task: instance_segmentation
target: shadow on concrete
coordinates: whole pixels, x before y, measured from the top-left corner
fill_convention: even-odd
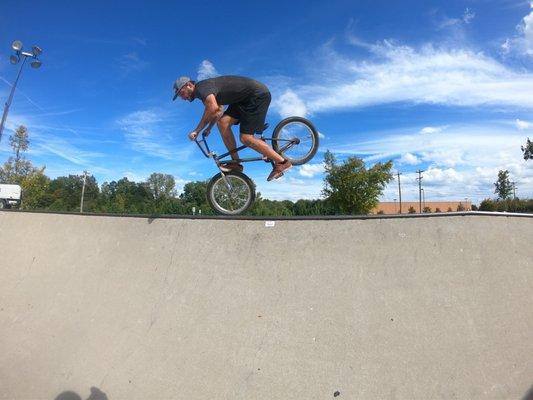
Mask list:
[[[91,387],[91,393],[89,397],[85,400],[109,400],[106,394],[97,388],[95,387]],[[83,400],[81,396],[74,392],[70,391],[65,391],[57,396],[54,400]]]
[[[532,385],[528,392],[526,394],[523,398],[522,400],[533,400],[533,385]]]

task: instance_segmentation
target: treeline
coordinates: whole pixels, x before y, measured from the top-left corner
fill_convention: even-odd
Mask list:
[[[86,176],[85,181],[83,212],[102,213],[141,214],[172,214],[181,215],[192,214],[213,215],[214,211],[209,206],[206,199],[207,181],[198,181],[186,183],[179,195],[175,189],[175,181],[173,176],[154,172],[145,182],[134,182],[124,178],[117,181],[105,182],[100,188],[94,176]],[[40,171],[22,179],[18,183],[22,185],[24,195],[22,203],[22,209],[39,210],[79,212],[81,207],[81,193],[84,179],[83,175],[72,175],[50,179]],[[335,207],[329,202],[325,200],[319,200],[277,201],[265,199],[258,193],[254,207],[248,211],[246,215],[275,216],[332,215],[336,213]]]
[[[486,199],[481,202],[479,207],[479,211],[500,212],[528,213],[533,213],[533,199],[524,199],[514,198],[512,199],[500,199],[494,200],[490,199]]]
[[[89,175],[85,179],[83,211],[97,213],[144,214],[168,214],[183,215],[192,214],[213,215],[214,211],[209,206],[206,199],[207,181],[197,181],[186,183],[179,196],[175,188],[175,181],[173,176],[154,172],[145,182],[134,182],[124,178],[117,181],[106,182],[100,187],[94,177]],[[50,179],[40,170],[11,182],[20,184],[23,189],[22,209],[80,212],[82,187],[84,179],[83,175],[72,175]],[[258,192],[255,204],[245,215],[269,216],[302,216],[351,214],[338,206],[332,198],[309,200],[301,199],[295,202],[287,200],[280,201],[265,199]],[[472,205],[472,210],[500,212],[533,213],[533,199],[484,199],[478,207]],[[461,205],[455,210],[441,210],[443,211],[465,211]],[[422,212],[428,213],[433,211],[426,206]],[[408,212],[415,213],[415,209],[411,207]],[[442,212],[438,208],[435,212]]]

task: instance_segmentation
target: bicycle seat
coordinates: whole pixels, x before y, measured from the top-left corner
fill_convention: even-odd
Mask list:
[[[255,130],[257,131],[253,134],[262,134],[269,126],[269,124],[267,123],[265,123],[262,128]]]

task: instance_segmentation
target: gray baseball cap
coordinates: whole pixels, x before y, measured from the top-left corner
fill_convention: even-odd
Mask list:
[[[175,92],[173,99],[174,100],[178,97],[178,93],[184,85],[191,81],[191,78],[190,78],[186,76],[182,76],[176,80],[173,86],[173,88]]]

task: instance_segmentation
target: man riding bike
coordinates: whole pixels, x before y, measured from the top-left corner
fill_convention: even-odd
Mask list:
[[[179,77],[174,84],[174,101],[178,96],[185,100],[192,101],[197,98],[201,100],[205,107],[203,115],[196,128],[188,135],[191,140],[195,140],[199,133],[207,126],[204,132],[207,136],[216,122],[224,142],[234,161],[239,159],[238,153],[233,151],[236,147],[236,141],[230,126],[240,124],[240,139],[243,144],[255,150],[274,162],[274,168],[268,177],[267,181],[281,177],[285,171],[293,165],[276,152],[264,141],[255,137],[254,133],[263,130],[265,119],[271,99],[271,95],[268,89],[264,84],[249,78],[237,76],[222,76],[196,82],[187,77]],[[244,167],[238,163],[230,163],[220,167],[223,172],[229,172],[233,170],[242,171]],[[223,105],[229,105],[225,111]]]

